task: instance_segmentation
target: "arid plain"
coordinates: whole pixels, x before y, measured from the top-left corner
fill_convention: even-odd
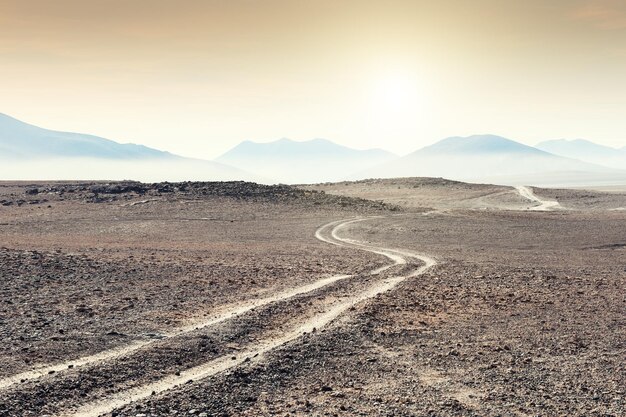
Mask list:
[[[243,182],[142,184],[133,182],[0,183],[0,417],[9,416],[373,416],[532,416],[577,415],[618,416],[626,414],[626,327],[626,193],[470,184],[430,178],[407,178],[300,186],[266,186]]]

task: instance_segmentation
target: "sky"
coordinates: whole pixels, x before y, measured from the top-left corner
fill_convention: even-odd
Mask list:
[[[383,1],[217,0],[0,0],[0,112],[45,128],[94,134],[122,142],[138,143],[186,156],[213,159],[243,140],[270,141],[285,137],[304,140],[320,137],[359,149],[381,147],[403,155],[448,136],[494,133],[532,145],[545,139],[584,138],[609,146],[626,146],[626,1],[622,0],[387,0]]]

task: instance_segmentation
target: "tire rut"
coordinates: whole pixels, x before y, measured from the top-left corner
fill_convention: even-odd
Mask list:
[[[118,353],[108,352],[106,357],[86,362],[78,369],[64,369],[58,374],[45,377],[33,376],[34,381],[25,386],[9,390],[9,404],[39,404],[39,413],[66,416],[94,417],[109,413],[118,408],[192,381],[207,378],[248,361],[260,361],[266,353],[327,325],[355,305],[394,288],[407,278],[416,276],[437,263],[433,258],[403,250],[378,247],[339,236],[339,232],[351,224],[369,219],[357,218],[329,223],[319,228],[315,235],[318,239],[331,244],[363,250],[387,257],[392,263],[376,269],[363,276],[342,275],[326,278],[281,294],[237,307],[213,319],[205,321],[202,326],[189,326],[164,340],[125,348]],[[390,277],[389,270],[394,267],[402,268],[402,275]],[[34,410],[22,408],[22,412]]]

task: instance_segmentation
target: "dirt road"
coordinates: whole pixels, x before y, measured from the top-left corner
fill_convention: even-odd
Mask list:
[[[314,235],[321,241],[338,246],[355,248],[387,257],[391,263],[361,276],[349,275],[337,275],[320,279],[311,284],[290,289],[274,296],[262,299],[250,300],[227,309],[220,315],[176,330],[163,336],[162,340],[140,341],[127,346],[21,373],[0,381],[0,388],[8,398],[12,397],[28,407],[33,396],[40,395],[42,391],[54,391],[47,405],[56,415],[69,416],[94,417],[109,413],[118,408],[189,382],[202,380],[246,362],[262,360],[264,354],[281,347],[305,334],[315,332],[328,324],[355,305],[394,288],[407,278],[419,275],[437,263],[433,258],[404,250],[374,246],[348,238],[342,232],[348,225],[369,220],[367,218],[357,218],[329,223],[319,228]],[[209,330],[221,324],[227,324],[263,308],[282,303],[297,305],[305,302],[314,296],[323,298],[315,304],[315,309],[299,307],[302,312],[301,316],[297,315],[298,308],[286,322],[278,322],[274,328],[270,327],[250,341],[238,341],[238,351],[236,357],[229,353],[216,354],[208,361],[196,356],[184,370],[164,371],[158,364],[150,363],[150,354],[163,348],[185,350],[189,338],[197,335],[198,331]],[[82,387],[81,398],[74,398],[69,402],[63,392],[68,385],[74,387],[71,382],[90,374],[98,375],[100,388],[104,384],[107,388],[105,393],[95,387],[90,390],[88,386]],[[130,357],[145,364],[140,380],[135,379],[135,373],[130,372],[125,377],[123,365]],[[119,374],[114,378],[106,378],[106,370],[113,364],[117,364]],[[336,285],[343,281],[348,283],[341,289],[344,294],[338,295]]]
[[[520,195],[526,199],[540,205],[529,207],[528,210],[535,211],[547,211],[555,209],[561,209],[563,208],[558,201],[545,200],[537,196],[529,187],[523,186],[516,186],[515,188]]]
[[[374,183],[369,192],[410,195],[405,209],[383,209],[367,201],[309,191],[292,198],[290,192],[238,184],[198,184],[164,194],[165,185],[148,186],[145,195],[95,197],[81,189],[38,186],[39,195],[25,194],[24,187],[6,190],[5,201],[34,201],[2,207],[0,339],[3,365],[0,369],[0,416],[233,416],[424,415],[469,416],[535,415],[623,415],[624,301],[624,218],[622,197],[583,191],[536,189],[465,184],[435,179],[402,179]],[[329,185],[338,192],[367,191],[370,184]],[[558,201],[568,210],[556,210],[547,201]],[[431,258],[419,253],[437,254],[438,264]]]

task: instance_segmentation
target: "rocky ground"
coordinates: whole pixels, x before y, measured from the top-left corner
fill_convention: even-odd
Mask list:
[[[41,204],[50,202],[75,201],[91,203],[122,202],[126,201],[132,204],[141,204],[143,201],[134,201],[139,197],[170,199],[201,200],[209,198],[223,197],[250,202],[281,203],[297,203],[299,207],[322,206],[326,208],[343,207],[354,209],[394,209],[377,202],[352,197],[348,198],[332,195],[326,195],[324,191],[311,191],[284,185],[264,185],[242,181],[220,182],[142,183],[133,181],[124,182],[60,182],[52,183],[6,182],[1,184],[0,203],[5,207],[14,205],[21,206],[27,204]]]
[[[195,317],[202,317],[219,306],[290,287],[345,270],[364,270],[377,261],[358,252],[348,259],[312,237],[311,231],[328,220],[364,213],[377,213],[385,208],[380,204],[301,191],[282,186],[270,187],[247,183],[142,184],[136,183],[106,184],[71,184],[8,184],[0,188],[2,200],[16,202],[0,209],[0,291],[2,295],[0,327],[0,358],[3,362],[0,377],[79,353],[92,353],[139,338],[150,337]]]
[[[514,187],[485,184],[473,184],[439,178],[416,177],[412,178],[378,179],[309,185],[302,186],[303,189],[324,192],[331,195],[361,198],[392,204],[409,210],[427,207],[442,210],[470,209],[475,210],[523,210],[533,206],[517,192]],[[610,210],[621,211],[626,210],[626,191],[623,186],[608,187],[610,192],[598,190],[534,188],[538,194],[548,200],[557,200],[565,209],[582,210]]]
[[[539,188],[537,191],[548,198],[559,201],[565,206],[573,209],[584,210],[607,210],[622,211],[626,210],[626,190],[607,192],[592,190],[585,190],[551,189]]]
[[[428,208],[447,209],[497,207],[509,208],[513,207],[522,208],[526,203],[517,193],[513,192],[511,187],[487,184],[473,184],[439,178],[416,177],[413,178],[373,179],[332,183],[326,183],[302,186],[303,189],[314,191],[322,191],[329,195],[357,197],[397,205],[410,210]]]
[[[104,414],[119,416],[241,416],[245,415],[318,416],[352,415],[419,416],[477,416],[626,415],[626,373],[622,364],[626,359],[626,213],[614,209],[624,196],[597,193],[580,203],[577,192],[535,189],[536,194],[552,199],[562,197],[569,209],[540,213],[520,210],[531,205],[506,187],[457,183],[435,179],[387,180],[374,192],[385,204],[350,198],[349,188],[360,198],[367,187],[341,184],[317,185],[314,192],[241,183],[180,185],[144,184],[129,183],[134,189],[112,192],[129,184],[5,184],[0,199],[15,202],[0,209],[2,314],[0,323],[2,378],[32,369],[34,365],[56,363],[146,340],[151,343],[120,356],[0,388],[0,416],[93,415],[102,399],[119,398],[144,386],[155,387],[154,395],[121,402]],[[425,253],[437,259],[438,264],[395,288],[353,305],[326,325],[288,341],[260,355],[250,349],[279,338],[300,324],[366,291],[372,284],[411,273],[419,264],[396,265],[376,276],[370,273],[390,260],[355,247],[343,247],[314,239],[316,229],[324,223],[356,216],[373,217],[336,230],[337,236],[378,247]],[[335,274],[353,275],[315,290],[263,305],[220,323],[169,336],[168,332],[246,300],[279,292]],[[237,363],[223,371],[161,390],[158,382],[220,359]],[[108,192],[93,192],[104,185]]]

